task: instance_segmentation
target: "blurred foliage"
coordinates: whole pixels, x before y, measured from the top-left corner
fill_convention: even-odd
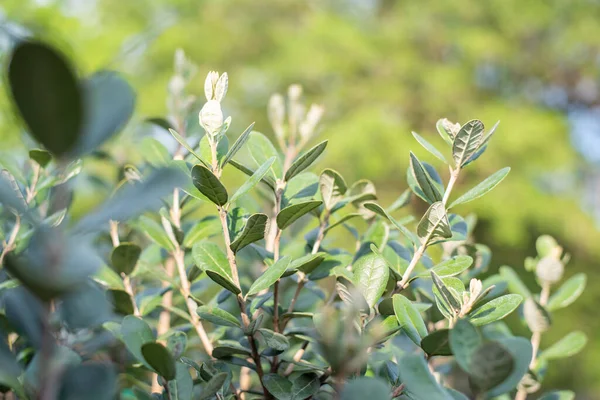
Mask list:
[[[474,211],[479,215],[478,240],[492,245],[495,267],[506,263],[521,271],[524,256],[534,254],[534,240],[542,231],[554,235],[574,257],[568,275],[584,270],[590,274],[590,286],[570,316],[561,315],[554,332],[543,339],[550,343],[578,324],[591,336],[600,326],[600,319],[595,318],[595,264],[600,256],[600,235],[589,214],[579,208],[578,193],[548,197],[538,179],[547,172],[558,180],[563,172],[585,170],[585,164],[570,145],[565,109],[571,104],[594,107],[599,98],[582,93],[581,82],[597,81],[600,50],[600,4],[596,1],[557,1],[477,0],[406,2],[383,0],[250,1],[136,0],[56,1],[4,0],[0,6],[4,18],[41,34],[73,55],[86,74],[105,66],[125,72],[139,94],[138,118],[164,115],[167,84],[172,72],[173,49],[182,48],[197,65],[202,77],[207,70],[228,71],[232,84],[226,114],[236,114],[231,130],[240,132],[257,117],[255,129],[271,135],[265,110],[269,94],[301,81],[309,99],[323,104],[326,110],[323,136],[333,144],[325,157],[328,165],[344,170],[349,181],[365,176],[387,191],[379,195],[389,201],[405,189],[406,151],[417,148],[408,132],[413,129],[435,144],[440,140],[431,128],[440,116],[463,122],[477,115],[488,127],[501,120],[492,151],[477,169],[470,169],[460,181],[477,182],[507,164],[513,169],[496,195],[460,208],[462,214]],[[600,340],[595,340],[577,359],[563,362],[547,383],[575,387],[579,392],[600,393],[600,374],[595,366],[600,352]],[[0,126],[5,147],[18,143],[10,108],[4,94],[0,99]],[[145,132],[136,132],[114,144],[124,155],[130,151]],[[189,90],[201,94],[203,81],[199,77]],[[560,87],[558,99],[551,96]],[[5,34],[8,24],[0,23]]]

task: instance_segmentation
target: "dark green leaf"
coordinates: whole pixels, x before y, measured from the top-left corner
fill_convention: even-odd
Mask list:
[[[251,132],[255,124],[254,121],[250,126],[246,128],[242,134],[238,137],[225,156],[221,162],[221,167],[224,167],[235,155],[238,151],[242,148],[249,138]]]
[[[449,342],[451,350],[455,357],[456,361],[465,372],[470,373],[472,355],[479,346],[483,343],[483,339],[477,330],[469,321],[463,319],[459,319],[449,333]]]
[[[47,151],[42,149],[33,149],[29,151],[29,155],[30,159],[34,160],[40,167],[45,168],[52,159],[52,155]]]
[[[195,244],[192,249],[192,255],[197,266],[197,267],[206,272],[211,279],[226,289],[236,294],[240,293],[241,289],[235,284],[230,266],[226,256],[220,248],[214,243],[206,241],[202,241]]]
[[[395,294],[393,297],[393,306],[395,315],[401,328],[406,334],[415,344],[420,345],[421,341],[427,334],[427,328],[419,312],[414,306],[410,300],[399,294]]]
[[[10,57],[8,68],[8,82],[13,99],[17,108],[29,129],[29,133],[47,149],[52,153],[58,156],[62,156],[73,150],[79,138],[84,122],[84,99],[74,69],[63,54],[43,43],[31,41],[23,41],[16,45]]]
[[[227,190],[216,176],[207,168],[199,164],[193,167],[191,172],[192,176],[192,181],[195,187],[205,196],[216,205],[223,206],[227,203],[228,199]]]
[[[292,383],[286,378],[277,374],[272,373],[264,375],[262,382],[271,395],[272,395],[278,400],[292,400]]]
[[[514,363],[512,373],[500,384],[488,391],[488,396],[492,397],[507,393],[515,389],[529,369],[529,365],[532,358],[532,347],[530,341],[527,339],[519,337],[503,337],[496,340],[499,342],[510,352],[515,362]]]
[[[505,167],[490,176],[476,186],[465,193],[457,199],[450,204],[449,209],[457,205],[471,201],[481,197],[493,189],[507,176],[510,171],[510,167]]]
[[[303,400],[308,398],[312,396],[318,392],[320,388],[321,384],[319,377],[316,373],[304,373],[295,379],[292,383],[292,388],[291,392],[293,400]]]
[[[268,347],[280,352],[286,351],[289,347],[289,341],[286,336],[268,329],[261,328],[257,330],[262,336],[264,338],[265,342]]]
[[[469,313],[469,320],[475,325],[483,325],[502,319],[516,309],[523,300],[522,296],[515,294],[508,294],[492,300]]]
[[[515,361],[509,351],[501,344],[497,342],[487,342],[478,346],[471,356],[469,371],[471,380],[478,387],[483,391],[487,391],[499,385],[508,378],[511,374],[515,365]]]
[[[176,375],[174,380],[170,380],[167,384],[169,389],[170,400],[186,400],[191,399],[193,395],[194,383],[190,374],[188,365],[180,362],[176,362]]]
[[[300,271],[306,274],[310,273],[315,269],[324,261],[326,254],[324,253],[317,253],[315,254],[308,254],[293,261],[291,263],[288,270],[296,271]]]
[[[268,219],[267,215],[259,213],[258,214],[254,214],[249,217],[243,230],[239,236],[230,245],[231,250],[235,253],[248,245],[264,238],[266,228]]]
[[[117,381],[117,375],[114,367],[110,364],[93,362],[67,368],[62,375],[62,379],[59,397],[62,400],[78,400],[82,399],[97,400],[112,400],[115,396]]]
[[[298,203],[287,207],[280,211],[276,218],[277,223],[278,227],[282,230],[288,227],[299,218],[313,210],[321,205],[323,201],[308,201],[306,202]]]
[[[154,335],[147,323],[138,317],[128,315],[123,320],[121,327],[121,339],[129,351],[141,362],[149,368],[151,368],[150,365],[146,362],[141,350],[142,346],[147,343],[151,343],[155,341]]]
[[[419,237],[424,243],[428,243],[434,240],[441,239],[450,238],[452,234],[445,208],[442,202],[436,202],[431,205],[417,226],[417,233]]]
[[[424,337],[421,341],[420,346],[429,356],[449,356],[453,355],[451,348],[450,349],[449,334],[450,330],[446,329],[439,329],[441,330],[434,331],[428,335]]]
[[[206,400],[210,399],[216,395],[220,391],[228,377],[228,375],[226,372],[222,372],[216,374],[210,378],[209,382],[205,385],[201,393],[198,398],[198,400]]]
[[[167,337],[167,347],[169,351],[175,359],[179,359],[184,353],[186,349],[187,345],[187,337],[185,333],[180,331],[176,331]]]
[[[399,360],[398,364],[400,380],[405,386],[403,392],[410,395],[412,399],[443,400],[450,400],[444,389],[438,383],[430,371],[427,363],[422,355],[416,354],[409,354],[404,356]],[[364,398],[371,398],[369,395]]]
[[[272,285],[279,280],[288,268],[291,262],[291,258],[287,256],[280,259],[274,264],[268,267],[259,278],[254,281],[246,295],[248,297],[258,293],[263,290],[267,289]]]
[[[143,356],[147,363],[161,376],[168,381],[174,379],[176,375],[176,371],[175,360],[166,347],[159,343],[153,342],[149,343],[142,344],[141,351]]]
[[[22,374],[22,370],[4,339],[4,338],[0,336],[0,365],[3,365],[0,369],[0,386],[5,386],[13,389],[21,396],[23,389],[21,384],[18,379]]]
[[[285,174],[284,180],[288,181],[295,176],[310,166],[320,155],[325,149],[327,145],[328,141],[327,140],[322,142],[310,149],[306,152],[297,158],[288,169]]]
[[[471,120],[461,127],[461,128],[454,139],[452,152],[456,167],[462,167],[478,149],[482,141],[483,136],[484,126],[482,122],[478,120]]]
[[[131,243],[125,242],[114,248],[111,254],[111,260],[113,268],[119,273],[123,273],[127,275],[131,274],[133,271],[141,254],[141,249],[138,245]]]

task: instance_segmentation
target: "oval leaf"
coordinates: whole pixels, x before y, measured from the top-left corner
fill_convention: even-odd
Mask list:
[[[235,285],[229,263],[226,256],[218,246],[211,242],[203,241],[195,244],[192,249],[192,255],[197,267],[206,272],[211,279],[226,289],[236,294],[240,293],[241,289]]]
[[[575,331],[568,334],[560,340],[545,350],[540,354],[540,358],[547,360],[564,358],[572,356],[581,351],[587,342],[587,337],[582,331]]]
[[[322,142],[310,149],[305,153],[297,158],[288,169],[285,174],[284,180],[287,182],[295,176],[310,166],[322,153],[325,149],[327,145],[328,141],[327,140]]]
[[[583,273],[579,273],[566,280],[560,287],[550,298],[548,302],[547,309],[550,311],[554,311],[566,307],[574,302],[583,292],[586,286],[587,276]]]
[[[197,313],[201,318],[210,322],[216,325],[223,326],[236,327],[240,327],[240,324],[237,318],[228,312],[216,306],[205,305],[197,308]]]
[[[393,295],[393,306],[395,315],[401,328],[415,344],[420,345],[422,339],[427,336],[427,328],[418,310],[414,306],[410,300],[399,294]]]
[[[276,159],[275,157],[271,157],[255,171],[233,195],[230,199],[228,203],[234,203],[236,199],[245,194],[260,182],[269,170],[269,169]]]
[[[225,205],[228,200],[228,195],[226,189],[217,177],[206,167],[198,164],[193,167],[191,172],[193,185],[205,196],[216,205],[221,206]]]
[[[322,203],[322,201],[308,201],[306,202],[298,203],[287,207],[280,211],[277,216],[276,220],[278,227],[282,230],[288,227],[299,218],[320,206]]]
[[[482,122],[478,120],[471,120],[462,126],[454,139],[452,153],[453,151],[453,158],[456,164],[456,167],[462,167],[478,149],[482,141],[483,137],[484,126]]]
[[[262,275],[258,279],[254,281],[245,297],[247,297],[256,294],[268,288],[280,279],[285,272],[289,266],[291,262],[291,257],[285,256],[277,261],[276,263],[266,269]]]
[[[127,275],[131,274],[133,271],[141,254],[142,249],[138,245],[131,243],[122,243],[114,249],[111,254],[111,259],[112,265],[117,272]]]
[[[141,350],[144,358],[155,371],[167,381],[174,379],[176,374],[175,360],[166,347],[159,343],[154,342],[143,344]]]
[[[502,319],[516,309],[523,300],[522,296],[515,294],[508,294],[492,300],[471,312],[468,316],[471,323],[475,325],[483,325]]]
[[[363,295],[369,307],[373,307],[378,302],[386,288],[389,276],[389,268],[385,260],[381,255],[370,253],[358,259],[353,266],[353,282]]]
[[[248,245],[264,238],[266,228],[268,219],[267,215],[260,213],[250,215],[243,230],[237,238],[230,245],[231,250],[235,253]]]

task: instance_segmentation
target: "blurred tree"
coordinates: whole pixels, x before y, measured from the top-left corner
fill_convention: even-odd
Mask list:
[[[385,205],[401,192],[410,148],[423,159],[433,161],[414,141],[409,130],[415,130],[432,142],[439,141],[433,125],[440,116],[463,122],[476,116],[490,126],[501,119],[491,154],[463,180],[479,181],[506,164],[512,166],[512,173],[492,197],[460,207],[459,213],[476,212],[481,222],[477,233],[485,243],[495,243],[495,265],[515,263],[533,252],[533,241],[542,231],[556,236],[573,255],[572,269],[587,269],[592,285],[578,304],[578,311],[570,315],[556,315],[556,336],[547,335],[550,342],[578,324],[591,338],[600,325],[595,308],[594,266],[600,259],[600,234],[591,216],[592,210],[580,208],[581,189],[577,176],[589,176],[590,167],[577,149],[589,160],[591,148],[577,138],[594,132],[573,130],[575,147],[571,145],[570,128],[581,126],[572,111],[587,112],[599,106],[598,73],[600,58],[600,2],[589,0],[560,1],[474,0],[404,2],[392,0],[232,1],[162,0],[4,0],[0,6],[0,51],[8,46],[9,19],[59,43],[75,56],[84,73],[107,65],[126,72],[141,95],[138,117],[165,115],[167,82],[172,73],[172,56],[175,48],[183,48],[202,73],[214,69],[230,73],[232,95],[225,106],[238,117],[232,124],[235,133],[256,119],[256,129],[271,135],[265,112],[268,96],[294,82],[302,83],[309,98],[327,107],[324,136],[336,144],[327,154],[328,162],[339,168],[351,181],[363,176],[374,180]],[[595,367],[600,351],[599,338],[575,362],[565,361],[562,370],[550,377],[557,386],[568,383],[591,395],[600,391],[600,373]],[[8,143],[15,143],[16,131],[5,96],[0,98],[2,137]],[[199,77],[194,90],[201,94],[203,82]]]

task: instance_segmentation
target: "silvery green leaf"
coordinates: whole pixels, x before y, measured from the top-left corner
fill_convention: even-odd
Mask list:
[[[252,131],[247,142],[247,147],[251,157],[254,160],[256,168],[257,167],[265,163],[270,157],[276,157],[276,161],[271,166],[267,175],[271,179],[276,180],[282,178],[283,174],[283,168],[279,154],[269,139],[261,133],[256,131]]]
[[[529,365],[532,358],[532,348],[530,340],[520,337],[504,337],[496,339],[496,341],[503,345],[506,350],[511,354],[514,361],[512,373],[500,384],[488,391],[488,396],[499,396],[515,389],[529,369]]]
[[[293,162],[286,172],[283,180],[288,181],[295,176],[310,166],[322,153],[325,149],[327,145],[328,141],[324,141],[310,149],[305,153],[301,155],[295,160]]]
[[[510,171],[509,166],[498,171],[491,175],[474,187],[465,193],[457,199],[450,204],[449,208],[474,200],[484,195],[493,189],[507,176]]]
[[[280,259],[274,264],[268,267],[267,268],[260,277],[255,280],[248,291],[245,297],[248,297],[258,293],[265,289],[267,289],[281,278],[285,272],[288,268],[291,262],[291,258],[287,256]]]
[[[482,141],[483,137],[484,126],[482,122],[478,120],[471,120],[462,126],[454,139],[452,153],[457,168],[461,168],[478,149]]]
[[[586,334],[580,331],[575,331],[568,334],[561,339],[560,340],[544,350],[539,356],[540,359],[549,360],[570,357],[580,352],[585,346],[588,340]]]
[[[440,278],[458,275],[470,267],[473,263],[473,259],[469,256],[459,255],[446,260],[434,266],[431,270],[437,274]],[[424,273],[421,275],[429,276],[429,273]]]
[[[325,169],[321,174],[319,178],[319,189],[326,209],[331,210],[337,203],[343,199],[343,197],[347,190],[347,185],[343,178],[337,171],[330,169]]]
[[[413,245],[417,245],[417,239],[412,232],[409,231],[403,224],[396,220],[386,211],[381,206],[374,202],[370,201],[363,202],[363,207],[385,218],[389,221],[409,240],[410,240]]]
[[[255,171],[252,169],[242,164],[237,161],[232,159],[228,161],[231,165],[248,176],[252,176],[253,175]],[[275,191],[275,187],[276,185],[275,180],[268,175],[264,176],[261,180],[261,182],[267,185],[271,190]]]
[[[271,166],[275,161],[275,157],[271,157],[253,173],[231,197],[229,200],[229,204],[233,204],[238,198],[246,193],[259,183],[266,174]]]
[[[447,118],[441,118],[436,123],[436,128],[439,134],[444,140],[448,145],[452,146],[455,134],[454,129],[459,130],[461,125],[451,123]]]
[[[426,244],[434,240],[450,238],[452,233],[444,205],[442,202],[434,202],[429,208],[424,216],[419,223],[417,229],[417,233],[422,242]]]
[[[442,400],[450,400],[451,398],[440,385],[432,374],[424,357],[420,354],[408,354],[400,358],[398,365],[400,380],[405,386],[403,391],[413,399]],[[366,392],[362,399],[375,398]],[[380,397],[383,399],[388,397]]]
[[[254,121],[250,126],[246,128],[242,134],[238,137],[225,156],[221,162],[221,167],[224,167],[228,162],[232,160],[236,153],[242,148],[249,138],[250,133],[254,126]]]
[[[434,289],[433,291],[437,301],[438,293],[442,304],[437,303],[447,309],[451,317],[455,316],[461,309],[461,302],[460,304],[461,297],[461,293],[456,293],[451,290],[446,284],[434,271],[430,271],[431,276],[433,281]],[[446,278],[446,281],[449,281],[453,278]]]
[[[433,180],[423,166],[416,156],[411,152],[410,155],[410,170],[412,175],[425,198],[430,204],[441,201],[443,197],[440,191],[437,187]]]
[[[583,292],[586,286],[587,276],[583,273],[578,273],[570,278],[561,285],[556,292],[553,293],[549,299],[547,306],[549,311],[554,311],[568,306],[574,302]]]
[[[449,356],[453,355],[452,351],[450,347],[449,338],[450,329],[440,329],[432,332],[428,335],[423,338],[420,343],[420,347],[430,356]]]
[[[416,345],[420,345],[421,341],[427,334],[427,328],[419,312],[409,299],[399,294],[395,294],[393,297],[393,306],[395,315],[401,328],[406,334]]]
[[[468,317],[471,322],[476,325],[483,325],[502,319],[512,312],[519,306],[523,299],[519,294],[508,294],[492,300],[469,313]]]
[[[449,344],[456,361],[465,372],[470,373],[471,363],[472,356],[478,347],[483,343],[483,339],[475,327],[467,320],[463,319],[459,319],[449,333]]]
[[[372,399],[385,400],[391,399],[391,392],[387,384],[382,380],[378,378],[362,376],[351,380],[345,384],[340,396],[340,400],[362,400],[370,398]],[[432,398],[430,400],[438,400]]]
[[[417,133],[413,131],[412,134],[415,139],[429,152],[441,161],[447,164],[448,163],[442,153],[438,150],[430,143],[420,135]]]
[[[376,304],[385,290],[389,276],[389,269],[385,260],[381,255],[371,253],[360,258],[354,263],[353,270],[353,282],[363,295],[369,306],[372,307]]]

